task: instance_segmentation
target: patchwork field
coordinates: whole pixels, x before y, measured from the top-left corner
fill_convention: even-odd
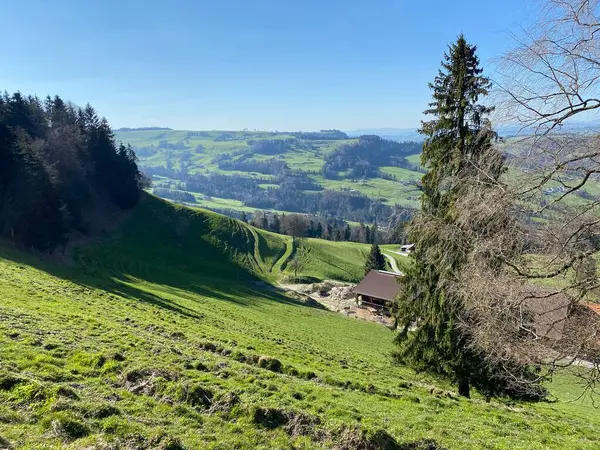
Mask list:
[[[444,381],[425,377],[391,362],[393,332],[379,325],[344,317],[292,299],[270,285],[292,252],[288,237],[266,233],[214,213],[183,208],[147,196],[114,235],[73,249],[69,258],[59,261],[23,253],[3,245],[0,250],[0,447],[24,449],[284,449],[295,448],[380,449],[465,449],[488,448],[513,449],[591,449],[600,447],[600,414],[587,399],[574,401],[581,392],[570,376],[557,379],[550,386],[553,401],[533,404],[458,398]],[[341,278],[358,276],[362,263],[351,264],[366,247],[309,240],[307,276]]]
[[[116,131],[117,140],[132,145],[138,154],[140,165],[145,170],[155,171],[164,168],[168,176],[154,175],[153,180],[155,189],[165,188],[186,193],[186,185],[182,183],[183,173],[187,176],[199,174],[207,176],[218,174],[230,177],[235,176],[257,180],[261,190],[279,189],[281,179],[272,174],[220,168],[217,160],[221,157],[231,157],[235,162],[249,157],[256,161],[276,160],[291,170],[304,175],[321,190],[343,191],[361,194],[386,206],[416,209],[420,207],[418,183],[423,174],[420,164],[420,153],[405,156],[410,168],[381,165],[379,176],[363,177],[353,177],[347,172],[340,172],[336,178],[325,178],[323,171],[326,156],[345,144],[356,143],[359,139],[301,140],[277,154],[263,154],[253,153],[251,143],[257,140],[294,140],[293,134],[243,131],[228,132],[218,131],[148,130]],[[190,192],[198,206],[218,211],[238,211],[251,212],[262,209],[280,213],[290,212],[291,208],[262,207],[250,206],[233,190],[226,190],[218,196],[208,195],[204,192]],[[507,181],[515,182],[529,171],[518,167],[525,162],[517,156],[527,151],[527,143],[518,138],[508,138],[498,144],[501,150],[514,157],[510,159]],[[576,185],[579,180],[567,173],[561,182],[553,180],[540,189],[538,201],[543,203],[557,199],[566,190],[565,186]],[[592,176],[581,191],[581,197],[571,196],[571,204],[581,204],[590,196],[597,196],[600,191],[600,181]],[[337,218],[351,220],[343,215]],[[257,196],[255,191],[248,199]]]
[[[229,176],[237,175],[261,180],[275,180],[273,175],[249,171],[229,170],[221,169],[214,159],[220,155],[229,155],[236,158],[242,153],[251,151],[250,142],[262,139],[291,139],[295,136],[284,133],[252,132],[244,131],[231,132],[214,131],[148,130],[116,131],[116,139],[126,144],[131,144],[138,156],[140,165],[143,169],[154,169],[162,167],[175,171],[185,168],[186,174],[221,174]],[[388,206],[398,205],[409,208],[418,208],[418,191],[415,182],[421,178],[422,173],[396,167],[383,167],[382,171],[386,174],[397,176],[395,180],[376,177],[363,180],[342,175],[340,179],[325,179],[322,174],[326,154],[345,144],[357,142],[358,139],[336,139],[334,140],[312,140],[304,145],[291,148],[277,155],[267,155],[253,154],[251,158],[258,161],[271,159],[275,157],[290,169],[304,173],[322,189],[355,191],[374,199],[379,199]],[[229,209],[239,211],[254,211],[258,208],[245,206],[241,201],[226,197],[207,199],[195,193],[196,201],[199,206],[217,210]],[[154,176],[154,188],[181,189],[180,177],[174,175],[170,177]],[[262,189],[278,188],[278,184],[261,183]],[[418,165],[418,155],[409,156],[411,163]]]

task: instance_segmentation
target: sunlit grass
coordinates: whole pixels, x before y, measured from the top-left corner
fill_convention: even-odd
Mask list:
[[[105,442],[124,449],[134,438],[153,443],[145,448],[164,448],[176,442],[187,449],[206,448],[330,448],[340,443],[342,426],[389,433],[400,445],[428,438],[449,449],[502,448],[506,449],[599,448],[600,414],[588,402],[566,403],[580,392],[572,379],[562,378],[551,388],[561,401],[554,403],[528,404],[456,398],[447,383],[422,376],[392,362],[393,332],[384,327],[311,307],[263,284],[271,275],[270,269],[289,256],[291,238],[257,231],[220,215],[178,207],[147,197],[112,238],[78,248],[67,265],[0,246],[0,436],[18,449],[100,448]],[[343,273],[357,274],[359,257],[368,246],[309,240],[313,273],[325,275],[336,264]],[[269,408],[319,419],[318,434],[291,433],[282,425],[268,428],[256,422],[256,408]],[[268,370],[259,360],[280,362],[280,370]],[[210,395],[210,401],[192,394]]]

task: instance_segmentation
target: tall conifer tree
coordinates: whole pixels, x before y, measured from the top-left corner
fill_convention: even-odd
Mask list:
[[[386,265],[385,258],[377,244],[372,244],[370,252],[366,259],[364,268],[365,270],[365,275],[368,274],[372,270],[386,270]]]
[[[464,318],[464,306],[457,294],[447,289],[448,282],[456,277],[465,261],[466,251],[448,234],[439,231],[456,221],[455,202],[461,191],[461,182],[473,162],[490,150],[493,137],[486,118],[491,109],[478,103],[479,98],[487,95],[491,84],[488,78],[483,76],[475,46],[470,45],[462,34],[444,56],[439,73],[430,87],[433,92],[433,99],[425,113],[433,119],[422,123],[420,132],[426,136],[422,156],[422,165],[428,170],[422,179],[422,191],[421,210],[408,229],[408,240],[416,244],[413,267],[406,271],[397,303],[396,321],[400,329],[397,339],[399,347],[397,358],[419,370],[426,370],[452,377],[458,384],[459,394],[469,397],[471,384],[487,392],[493,376],[482,357],[470,348],[467,336],[459,326]],[[499,177],[503,170],[501,163],[490,176]]]

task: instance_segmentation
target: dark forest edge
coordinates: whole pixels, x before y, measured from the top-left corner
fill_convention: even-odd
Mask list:
[[[94,217],[109,217],[115,213],[133,208],[139,201],[141,191],[148,181],[138,170],[135,154],[130,146],[117,145],[111,128],[106,119],[100,117],[91,105],[80,108],[58,97],[41,99],[35,96],[25,96],[18,92],[11,94],[5,92],[0,98],[0,237],[20,246],[49,252],[59,246],[65,246],[73,233],[88,234],[98,226]]]

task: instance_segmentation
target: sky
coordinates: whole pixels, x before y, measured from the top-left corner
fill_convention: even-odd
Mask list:
[[[288,131],[330,129],[352,130],[363,128],[417,128],[430,98],[428,84],[436,75],[445,47],[461,33],[478,46],[483,67],[490,67],[494,59],[511,46],[511,35],[535,15],[536,6],[527,0],[482,1],[478,0],[198,0],[118,0],[91,1],[87,0],[0,0],[3,20],[0,29],[0,90],[45,96],[56,94],[81,106],[89,103],[115,127],[165,126],[177,129],[251,129]]]

